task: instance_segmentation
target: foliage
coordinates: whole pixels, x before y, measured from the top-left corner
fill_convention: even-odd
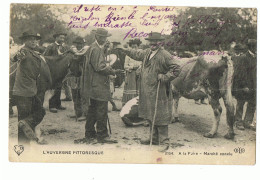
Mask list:
[[[256,19],[257,9],[237,8],[196,8],[192,7],[184,10],[180,12],[177,18],[171,20],[172,24],[172,32],[168,39],[169,44],[164,47],[171,51],[190,51],[194,52],[212,50],[228,50],[232,42],[240,43],[245,44],[248,39],[256,39],[257,30]]]
[[[74,38],[75,38],[76,34],[66,28],[66,23],[58,18],[60,16],[62,12],[57,11],[57,13],[53,13],[51,9],[50,5],[36,4],[11,4],[10,27],[10,34],[14,39],[15,43],[20,42],[19,38],[23,32],[27,31],[31,31],[37,33],[39,33],[42,37],[42,42],[52,42],[54,41],[53,36],[54,33],[58,31],[66,32],[68,34],[67,38],[67,42],[71,43]]]

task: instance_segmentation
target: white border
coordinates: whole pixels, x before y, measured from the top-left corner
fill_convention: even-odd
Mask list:
[[[255,7],[259,8],[259,0],[219,0],[215,1],[209,0],[166,0],[162,1],[158,0],[149,0],[144,1],[136,0],[119,0],[121,1],[113,0],[106,1],[104,0],[86,1],[80,0],[41,0],[37,1],[27,0],[20,1],[16,0],[11,1],[11,0],[6,1],[2,0],[0,5],[1,9],[1,26],[1,55],[1,76],[0,111],[0,129],[1,139],[0,158],[1,168],[0,174],[3,180],[19,179],[36,180],[51,180],[56,179],[61,180],[66,179],[75,180],[76,178],[84,180],[106,180],[111,179],[130,180],[141,179],[145,180],[156,179],[160,180],[187,179],[203,179],[212,180],[217,179],[248,180],[259,179],[259,163],[259,153],[257,155],[257,164],[254,166],[223,166],[201,165],[162,165],[114,164],[79,164],[33,163],[10,163],[8,160],[8,88],[9,85],[8,80],[8,54],[9,50],[8,46],[9,40],[9,13],[10,3],[39,3],[62,4],[102,4],[125,5],[157,5],[180,6],[228,7]],[[258,124],[257,129],[257,151],[259,152],[259,133],[260,129]],[[259,111],[259,98],[257,95],[257,106]],[[259,76],[259,62],[258,64],[258,78]],[[259,34],[259,22],[258,24],[258,36]]]

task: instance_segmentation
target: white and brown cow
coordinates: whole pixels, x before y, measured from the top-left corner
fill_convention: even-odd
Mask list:
[[[181,71],[178,77],[171,82],[171,86],[173,93],[174,100],[173,103],[173,112],[172,121],[178,121],[178,106],[179,98],[182,96],[189,99],[194,99],[194,98],[198,84],[204,87],[206,93],[208,96],[209,102],[213,109],[215,118],[210,132],[204,134],[205,137],[212,138],[216,135],[218,129],[220,118],[222,112],[222,108],[219,102],[220,98],[223,98],[226,109],[227,109],[226,114],[228,127],[228,131],[224,138],[230,139],[234,139],[234,132],[233,128],[234,120],[234,108],[232,95],[231,90],[232,90],[233,72],[234,74],[233,64],[230,56],[215,53],[217,54],[211,55],[207,55],[199,56],[191,58],[185,58],[178,60],[181,64]]]

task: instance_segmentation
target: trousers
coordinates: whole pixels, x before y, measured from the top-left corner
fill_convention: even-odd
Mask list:
[[[49,99],[49,108],[57,108],[61,106],[61,101],[60,99],[61,95],[61,91],[62,87],[60,86],[55,88],[53,96]]]
[[[33,130],[34,130],[37,125],[40,124],[43,119],[43,118],[45,115],[46,114],[41,102],[40,98],[36,96],[32,97],[14,96],[15,101],[17,106],[18,114],[18,121],[23,120],[27,122]],[[25,135],[23,131],[18,127],[18,143],[21,144],[28,144],[30,141]]]
[[[85,126],[85,137],[88,138],[93,138],[102,139],[106,137],[108,137],[107,120],[108,120],[108,101],[100,101],[92,99],[90,99],[90,105],[88,109],[87,118]],[[96,125],[96,130],[95,127],[95,123]]]
[[[82,105],[80,93],[80,89],[71,89],[72,97],[74,105],[74,109],[75,113],[77,116],[77,117],[81,117],[83,114]]]
[[[160,145],[169,143],[168,130],[168,125],[154,125],[153,134],[151,133],[152,131],[152,121],[148,120],[150,129],[150,137],[152,136],[153,141],[154,143],[158,143]]]

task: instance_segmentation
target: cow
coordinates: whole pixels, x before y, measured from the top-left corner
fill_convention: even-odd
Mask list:
[[[205,133],[203,137],[212,138],[216,135],[218,129],[220,118],[222,112],[222,108],[219,102],[220,98],[223,98],[226,109],[226,113],[228,128],[228,132],[224,137],[227,139],[234,139],[234,131],[233,127],[234,123],[234,107],[232,95],[232,85],[234,69],[233,68],[233,63],[229,55],[217,54],[212,55],[206,55],[189,58],[183,58],[178,60],[181,67],[180,73],[178,77],[174,79],[171,83],[171,88],[173,95],[173,101],[172,122],[179,121],[178,112],[178,108],[179,98],[182,96],[189,99],[193,99],[196,95],[196,90],[199,83],[205,90],[214,113],[214,121],[210,132]]]

